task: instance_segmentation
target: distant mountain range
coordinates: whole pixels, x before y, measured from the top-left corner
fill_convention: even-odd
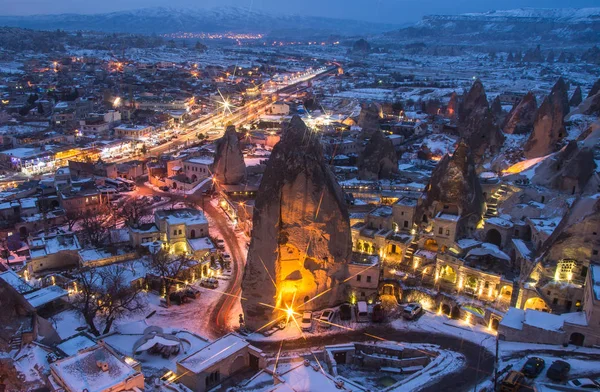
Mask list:
[[[320,17],[289,15],[275,15],[233,7],[206,9],[180,9],[159,7],[127,11],[88,15],[76,14],[19,16],[0,16],[0,26],[27,28],[41,30],[95,31],[150,34],[163,34],[180,32],[199,33],[259,33],[277,36],[322,36],[327,34],[348,36],[380,33],[399,28],[396,25]]]
[[[403,39],[427,43],[432,42],[443,44],[466,44],[477,45],[491,43],[511,45],[520,43],[524,46],[530,46],[537,43],[542,44],[555,43],[559,46],[588,45],[600,42],[600,8],[566,9],[519,9],[455,15],[437,15],[425,16],[420,22],[415,25],[387,33],[388,38]]]

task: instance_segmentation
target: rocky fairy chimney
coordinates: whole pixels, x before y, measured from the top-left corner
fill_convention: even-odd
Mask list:
[[[537,101],[534,94],[532,92],[528,92],[521,100],[518,104],[513,107],[506,117],[502,128],[504,133],[511,134],[522,134],[530,132],[533,128],[534,120],[537,108]]]
[[[298,116],[294,116],[283,130],[281,141],[274,147],[263,176],[256,198],[253,220],[253,234],[242,284],[243,296],[248,299],[242,303],[246,323],[249,328],[256,329],[282,315],[280,311],[263,304],[285,309],[288,305],[299,311],[323,308],[338,303],[348,297],[343,282],[347,275],[347,264],[351,257],[352,245],[348,212],[342,191],[324,158],[318,135],[308,128]],[[327,295],[323,295],[303,305],[306,301],[327,290]]]
[[[213,167],[213,174],[219,183],[228,185],[237,184],[244,182],[246,178],[246,168],[244,158],[240,146],[235,126],[228,126],[224,134],[216,143],[216,152]]]
[[[564,117],[569,113],[569,108],[567,86],[563,79],[559,78],[549,94],[544,100],[537,112],[535,117],[533,130],[524,147],[524,151],[525,157],[529,159],[544,156],[556,151],[560,148],[559,142],[566,136],[566,132],[564,124]]]

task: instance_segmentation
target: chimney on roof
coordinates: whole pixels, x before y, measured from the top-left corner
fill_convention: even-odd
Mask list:
[[[103,372],[107,372],[109,369],[108,363],[105,361],[98,360],[97,359],[96,364],[100,370],[101,369]]]

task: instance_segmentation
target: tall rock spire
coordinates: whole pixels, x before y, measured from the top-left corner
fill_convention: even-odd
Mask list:
[[[253,222],[253,234],[242,284],[243,296],[246,300],[242,302],[246,323],[253,330],[282,315],[285,308],[291,306],[298,310],[326,307],[342,301],[346,295],[342,282],[347,276],[347,264],[351,257],[352,247],[349,218],[342,191],[324,159],[319,138],[303,122],[297,115],[284,128],[281,140],[273,149],[257,194]],[[327,294],[310,300],[326,290]]]

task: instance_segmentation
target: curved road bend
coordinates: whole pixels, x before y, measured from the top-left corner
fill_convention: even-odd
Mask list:
[[[138,182],[137,195],[158,195],[167,196],[178,201],[190,203],[194,203],[198,206],[203,207],[205,214],[218,226],[233,260],[232,267],[232,280],[226,281],[220,281],[219,290],[225,292],[217,301],[212,308],[209,317],[209,321],[210,333],[213,337],[219,337],[229,332],[228,320],[233,319],[237,320],[237,314],[232,317],[231,313],[239,296],[241,295],[241,282],[243,275],[246,257],[246,251],[241,247],[236,234],[229,224],[227,217],[210,203],[210,198],[206,198],[203,203],[202,189],[195,193],[187,196],[165,192],[156,191]]]
[[[448,374],[442,377],[434,384],[425,386],[420,392],[437,392],[446,391],[451,392],[472,391],[475,384],[479,384],[493,375],[494,367],[494,355],[478,344],[451,336],[426,332],[396,330],[388,326],[383,325],[369,327],[366,331],[370,334],[392,341],[411,343],[425,343],[438,345],[442,348],[460,353],[465,357],[466,363],[464,368],[459,371]],[[304,349],[360,341],[374,341],[372,337],[365,335],[364,331],[352,331],[352,332],[323,336],[307,336],[305,340],[301,338],[294,340],[285,340],[281,351]],[[269,352],[278,352],[280,341],[253,341],[249,339],[254,346]]]

